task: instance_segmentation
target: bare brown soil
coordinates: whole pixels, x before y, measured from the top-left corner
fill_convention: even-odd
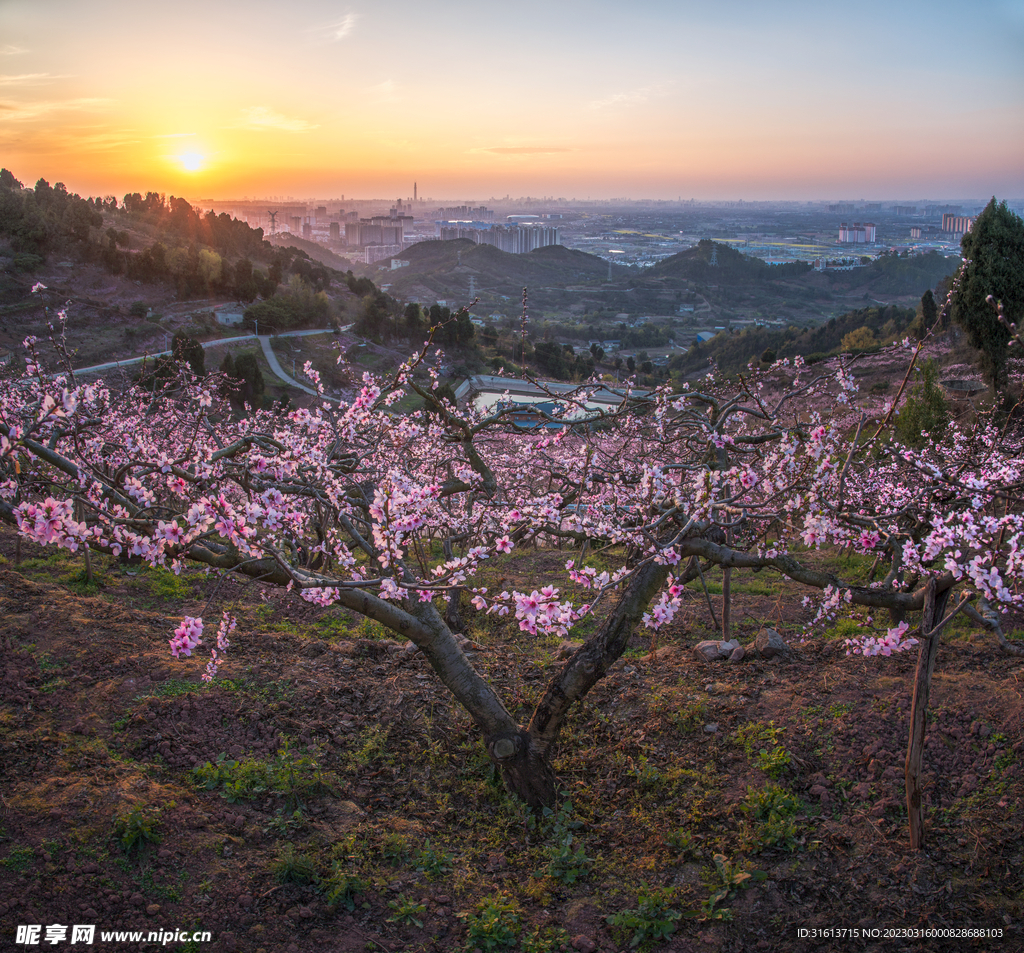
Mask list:
[[[846,657],[840,637],[798,638],[804,612],[795,593],[763,576],[735,576],[733,614],[744,642],[769,621],[791,642],[788,656],[708,665],[689,648],[711,634],[704,594],[698,591],[655,650],[643,635],[573,717],[555,764],[572,811],[534,819],[496,784],[476,732],[424,663],[372,625],[249,585],[167,573],[95,559],[100,587],[84,586],[81,558],[24,545],[16,572],[14,535],[0,530],[0,678],[0,949],[11,949],[18,924],[95,923],[98,929],[204,929],[214,943],[163,949],[241,951],[626,950],[634,933],[615,929],[606,917],[637,908],[645,890],[665,889],[665,907],[684,914],[664,951],[1024,950],[1022,664],[961,624],[944,634],[935,676],[926,757],[926,850],[909,853],[902,776],[915,654],[868,660]],[[528,638],[510,623],[463,610],[477,661],[524,720],[558,661],[556,644]],[[239,614],[239,627],[220,678],[207,688],[198,679],[206,657],[175,662],[166,651],[170,631],[184,612],[214,620],[224,607]],[[800,938],[798,930],[972,928],[1003,930],[1001,939]],[[521,586],[565,555],[541,551],[492,565],[492,584]],[[720,871],[766,875],[710,901],[725,883]],[[208,789],[192,770],[222,756],[222,778]],[[505,933],[486,932],[479,915],[488,901]],[[568,859],[555,856],[571,830]],[[775,820],[757,809],[774,798]]]

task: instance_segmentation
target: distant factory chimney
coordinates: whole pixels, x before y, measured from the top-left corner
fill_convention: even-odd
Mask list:
[[[418,183],[414,182],[414,193],[413,198],[414,202],[416,202],[418,193],[417,188],[417,184]]]

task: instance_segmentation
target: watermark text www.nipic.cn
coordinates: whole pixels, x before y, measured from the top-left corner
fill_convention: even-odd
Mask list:
[[[145,942],[165,945],[176,942],[211,942],[211,931],[166,930],[150,931],[100,931],[97,937],[96,925],[30,924],[17,926],[15,941],[16,945],[25,946],[56,945],[62,943],[85,946],[93,945],[97,938],[102,942]]]

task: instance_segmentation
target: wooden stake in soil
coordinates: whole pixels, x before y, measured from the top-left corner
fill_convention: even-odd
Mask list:
[[[924,841],[924,823],[921,784],[922,761],[926,718],[930,688],[941,633],[936,630],[936,606],[935,581],[932,577],[927,584],[921,628],[922,632],[910,718],[910,729],[905,772],[906,790],[911,850],[920,850]]]
[[[83,542],[84,554],[84,559],[87,585],[92,586],[94,581],[91,559],[91,554],[88,539]],[[77,511],[76,516],[80,522],[84,522],[84,516],[83,507],[80,502],[77,507]]]
[[[731,580],[732,568],[728,565],[723,568],[723,596],[722,619],[722,641],[729,641],[731,637]],[[732,530],[731,526],[726,532],[727,545],[731,545],[732,541]]]

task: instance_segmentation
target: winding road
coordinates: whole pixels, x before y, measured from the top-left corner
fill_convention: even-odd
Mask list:
[[[253,340],[255,338],[259,343],[271,369],[282,381],[295,388],[312,395],[316,395],[316,391],[308,385],[299,382],[285,372],[271,346],[271,337],[301,337],[334,333],[333,329],[313,329],[287,332],[275,336],[251,334],[200,342],[204,348]],[[166,350],[136,357],[75,369],[76,374],[99,372],[110,370],[137,363],[147,359],[170,356],[171,352]],[[339,330],[347,331],[353,325],[349,325]],[[329,398],[324,398],[337,402],[337,398]]]

